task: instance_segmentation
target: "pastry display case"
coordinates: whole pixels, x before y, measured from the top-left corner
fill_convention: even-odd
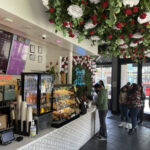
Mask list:
[[[79,117],[80,112],[78,99],[76,98],[76,94],[75,94],[73,85],[56,85],[55,87],[54,85],[53,98],[53,122],[52,126],[57,127],[59,127],[63,125],[71,120],[75,119],[75,118]]]

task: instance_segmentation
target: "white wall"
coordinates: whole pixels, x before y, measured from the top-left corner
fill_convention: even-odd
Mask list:
[[[43,5],[41,0],[0,0],[0,8],[23,19],[24,20],[33,24],[40,27],[41,28],[49,32],[56,34],[55,31],[54,26],[48,22],[48,16],[45,12],[45,9]],[[96,54],[97,54],[98,49],[97,45],[93,46],[91,46],[91,42],[87,40],[82,41],[84,42],[78,43],[78,42],[76,38],[64,37],[63,36],[61,32],[58,32],[57,35],[62,38],[67,40],[76,45],[78,45],[87,50]]]
[[[43,45],[39,45],[40,44],[31,41],[30,44],[30,45],[34,45],[35,47],[35,52],[33,53],[31,53],[30,49],[28,53],[25,69],[25,72],[30,72],[41,71],[45,71],[46,61],[46,59],[47,47]],[[40,46],[42,49],[42,53],[41,55],[38,51],[38,46]],[[41,58],[42,56],[42,62],[39,62],[39,58],[37,57],[40,57]],[[34,61],[32,58],[34,58],[31,56],[35,56],[35,57]]]

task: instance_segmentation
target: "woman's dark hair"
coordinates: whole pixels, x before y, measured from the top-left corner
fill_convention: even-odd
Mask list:
[[[128,86],[127,85],[123,86],[120,90],[120,92],[125,92],[123,90],[125,87],[128,91]]]
[[[132,85],[132,89],[128,92],[131,94],[135,93],[138,89],[138,85],[134,83]]]
[[[99,82],[100,86],[101,85],[105,88],[104,82],[101,80]]]

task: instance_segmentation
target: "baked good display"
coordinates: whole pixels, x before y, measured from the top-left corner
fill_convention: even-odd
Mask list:
[[[76,99],[75,93],[72,88],[72,84],[71,86],[58,86],[54,87],[54,91],[53,108],[53,121],[64,121],[74,117],[75,116],[80,114],[79,104],[78,103]]]

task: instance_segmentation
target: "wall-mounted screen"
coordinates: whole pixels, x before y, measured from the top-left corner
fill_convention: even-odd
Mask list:
[[[6,72],[7,68],[9,55],[10,51],[11,44],[13,35],[10,33],[6,32],[2,30],[0,30],[0,71],[2,71]]]
[[[22,72],[23,72],[25,67],[27,56],[29,50],[29,46],[30,42],[29,40],[22,37],[20,37],[16,35],[14,35],[13,38],[11,49],[9,60],[7,71],[7,74],[16,75],[20,75],[21,73]]]

